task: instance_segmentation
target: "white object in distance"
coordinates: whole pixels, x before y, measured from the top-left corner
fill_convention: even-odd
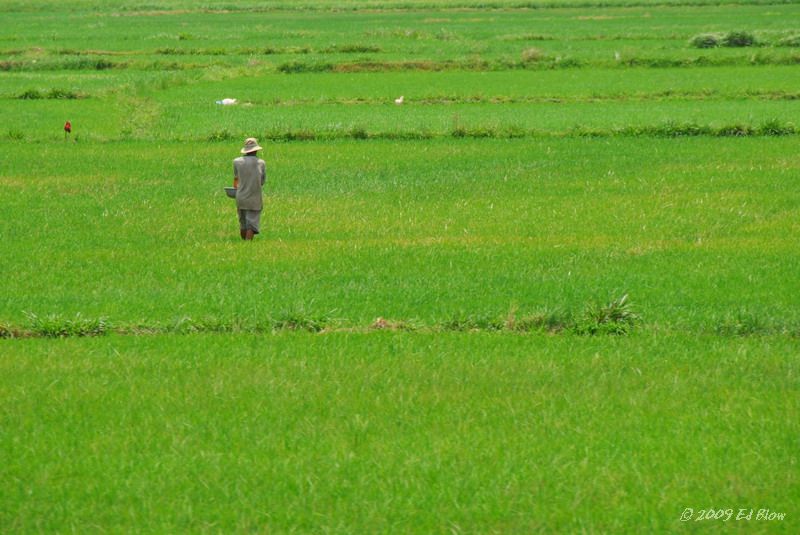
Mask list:
[[[229,105],[235,105],[238,103],[238,99],[226,98],[221,100],[216,101],[216,104],[228,106]]]
[[[400,97],[394,100],[395,104],[400,105],[402,105],[404,102],[404,96],[401,95]]]

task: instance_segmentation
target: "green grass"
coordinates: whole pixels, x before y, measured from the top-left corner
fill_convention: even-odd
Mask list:
[[[607,8],[599,11],[594,7],[565,7],[553,9],[513,9],[519,2],[500,2],[510,9],[483,10],[435,9],[405,9],[365,10],[366,2],[349,2],[357,10],[318,11],[253,9],[251,5],[207,2],[209,12],[179,4],[160,3],[165,9],[85,9],[70,13],[67,26],[60,8],[4,13],[7,23],[0,32],[0,50],[5,49],[9,61],[22,61],[25,69],[51,69],[97,58],[141,68],[152,68],[154,63],[182,70],[187,64],[240,66],[256,63],[272,69],[291,60],[339,63],[368,58],[379,61],[408,59],[421,60],[485,59],[492,61],[521,61],[524,50],[535,46],[547,57],[613,62],[616,52],[623,57],[667,58],[702,57],[712,59],[752,56],[753,51],[737,49],[696,50],[690,47],[689,40],[698,33],[747,30],[756,34],[769,49],[796,30],[797,4],[780,2],[767,8],[762,5],[717,5],[695,9],[665,5]],[[778,47],[769,52],[785,58],[794,57],[788,49]],[[77,47],[75,32],[82,32]],[[368,47],[368,52],[359,52],[359,47]]]
[[[651,325],[714,328],[722,318],[743,309],[796,329],[797,279],[791,275],[800,251],[787,229],[796,217],[797,195],[790,181],[798,166],[790,156],[794,138],[668,140],[635,138],[614,140],[448,140],[413,142],[351,142],[270,145],[265,153],[270,166],[263,235],[258,247],[243,247],[238,240],[233,203],[222,194],[237,144],[53,144],[45,150],[41,171],[48,181],[24,185],[26,144],[6,143],[12,161],[2,194],[9,218],[3,220],[7,272],[24,274],[20,283],[5,290],[0,301],[0,317],[19,323],[23,313],[105,316],[114,322],[170,322],[179,317],[227,319],[243,313],[252,318],[269,318],[301,305],[314,314],[332,314],[348,323],[368,324],[378,316],[438,323],[460,315],[482,314],[500,318],[515,304],[525,314],[559,307],[577,313],[591,303],[629,294]],[[237,273],[250,268],[254,283],[245,311],[231,282]],[[46,200],[55,192],[61,201],[51,207]]]
[[[798,138],[797,50],[780,44],[798,33],[796,2],[427,0],[277,1],[36,2],[0,1],[0,347],[0,532],[606,533],[700,531],[797,532],[797,372],[800,352]],[[261,234],[253,244],[240,241],[233,202],[224,195],[242,140],[258,136],[269,171]],[[785,512],[784,521],[679,522],[684,508]],[[754,47],[695,49],[689,40],[700,33],[754,34]],[[232,108],[214,104],[225,97],[240,99]],[[66,119],[74,126],[69,140],[61,130]]]
[[[683,508],[768,508],[793,514],[798,482],[794,464],[798,426],[796,341],[768,338],[743,340],[688,336],[646,336],[611,340],[466,334],[428,336],[339,334],[232,338],[218,336],[143,337],[4,344],[0,385],[3,427],[15,432],[0,443],[3,458],[0,520],[13,532],[109,529],[166,532],[224,531],[445,532],[452,530],[487,532],[577,531],[658,532],[702,528],[680,524]],[[733,524],[739,531],[790,532],[795,520]]]
[[[259,75],[217,80],[234,74],[177,75],[146,76],[136,82],[130,73],[91,74],[84,85],[79,75],[56,76],[53,82],[44,74],[9,73],[5,100],[0,98],[0,109],[7,109],[6,138],[14,131],[25,139],[61,139],[63,120],[70,119],[78,137],[85,140],[154,139],[204,141],[217,138],[237,139],[255,132],[262,137],[281,138],[292,133],[320,138],[351,137],[354,130],[363,130],[367,135],[413,137],[448,136],[462,128],[501,137],[519,135],[569,135],[586,131],[612,135],[619,130],[669,130],[670,125],[696,125],[716,131],[730,126],[757,130],[771,119],[796,130],[800,124],[796,103],[799,94],[792,85],[791,67],[703,68],[652,73],[652,69],[596,69],[576,71],[466,73],[462,72]],[[50,93],[56,90],[86,96],[79,99],[19,99],[26,92]],[[224,108],[214,103],[229,96],[240,100],[241,106]],[[392,103],[402,93],[407,101],[402,107]]]

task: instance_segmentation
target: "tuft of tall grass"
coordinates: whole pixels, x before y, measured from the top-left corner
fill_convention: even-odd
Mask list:
[[[798,132],[796,128],[792,123],[783,123],[777,119],[770,119],[761,124],[756,130],[758,134],[766,136],[777,136],[792,135]]]
[[[755,36],[751,33],[746,31],[731,31],[724,35],[721,40],[721,46],[738,48],[741,47],[748,47],[756,45],[757,43]]]
[[[107,334],[110,327],[106,318],[93,318],[83,317],[80,313],[76,314],[74,318],[66,318],[58,314],[52,314],[45,316],[39,316],[33,313],[27,312],[26,315],[28,320],[30,332],[35,336],[50,338],[83,337],[88,336],[101,336]]]
[[[9,140],[14,141],[21,141],[25,139],[25,133],[21,130],[13,128],[8,130],[6,136]]]
[[[714,33],[704,33],[693,36],[689,41],[691,47],[703,49],[716,48],[720,46],[721,37],[720,34]]]
[[[536,63],[546,59],[546,55],[540,48],[530,47],[523,50],[521,54],[521,60],[522,64],[526,65],[532,63]]]
[[[731,31],[724,34],[720,33],[703,33],[696,35],[690,39],[690,45],[695,48],[705,49],[723,47],[735,48],[750,47],[758,44],[756,38],[752,33],[745,31]]]
[[[223,129],[213,132],[207,136],[206,140],[210,142],[222,142],[231,140],[236,137],[233,133],[228,130],[223,128]]]
[[[800,34],[790,35],[779,40],[777,44],[782,47],[800,47]]]
[[[45,98],[43,94],[39,90],[33,89],[28,89],[22,93],[17,96],[17,99],[24,100],[37,100]]]
[[[0,339],[14,338],[16,334],[14,329],[9,325],[0,321]]]
[[[757,130],[751,126],[739,124],[733,124],[720,127],[716,130],[715,134],[720,137],[742,137],[751,136],[757,133]]]
[[[36,89],[29,89],[18,95],[16,98],[20,100],[37,100],[41,99],[68,100],[73,100],[81,98],[85,96],[71,91],[55,88],[54,88],[46,92],[42,92]]]
[[[364,139],[368,139],[370,136],[369,132],[363,127],[359,126],[355,126],[349,130],[349,137],[362,140]]]
[[[324,313],[312,312],[308,311],[305,305],[296,305],[268,318],[267,323],[272,331],[304,331],[318,333],[326,329],[335,327],[339,323],[333,316],[334,311]]]
[[[583,316],[576,325],[575,332],[584,335],[596,335],[600,334],[627,335],[641,320],[640,316],[634,311],[626,293],[621,297],[605,305],[593,305],[587,308]]]

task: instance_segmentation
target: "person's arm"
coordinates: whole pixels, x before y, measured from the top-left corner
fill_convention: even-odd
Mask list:
[[[261,183],[262,187],[265,183],[266,179],[266,164],[262,160],[261,165]]]
[[[238,176],[238,170],[234,162],[234,175],[233,186],[234,188],[238,188],[239,177]]]

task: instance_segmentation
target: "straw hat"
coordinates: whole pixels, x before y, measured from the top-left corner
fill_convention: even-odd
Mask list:
[[[241,154],[246,154],[262,150],[262,147],[258,143],[257,139],[253,138],[246,138],[244,146],[241,150]]]

